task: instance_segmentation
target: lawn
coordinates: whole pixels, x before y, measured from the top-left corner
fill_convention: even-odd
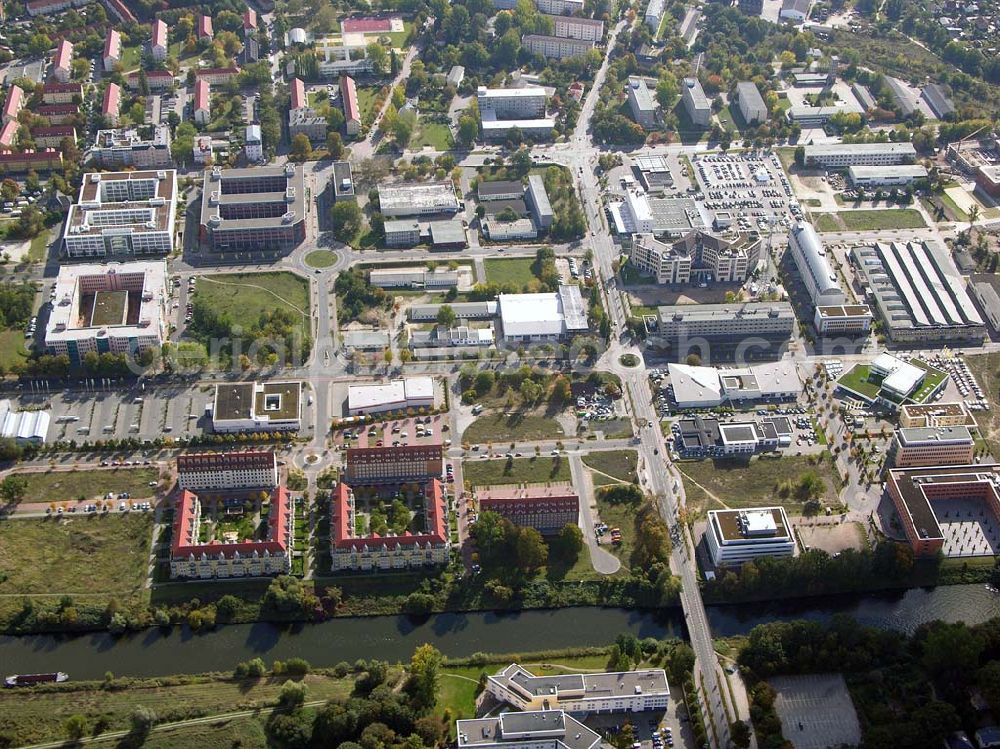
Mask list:
[[[336,253],[328,250],[315,250],[308,253],[305,257],[305,263],[311,267],[316,268],[325,268],[330,267],[336,263],[337,259]]]
[[[122,47],[121,56],[121,61],[124,71],[127,72],[137,69],[140,65],[141,59],[141,49],[139,45],[131,45]]]
[[[464,481],[471,486],[482,486],[527,483],[567,482],[571,480],[569,461],[562,457],[541,456],[528,458],[491,460],[466,460],[463,464]]]
[[[593,470],[593,482],[596,487],[618,482],[634,482],[636,478],[637,452],[633,450],[616,450],[610,451],[593,452],[583,457],[583,463]]]
[[[947,377],[946,373],[926,363],[919,359],[911,359],[910,363],[919,368],[925,370],[926,374],[919,388],[910,398],[913,402],[920,403],[924,402]]]
[[[966,357],[966,361],[977,382],[983,390],[991,410],[972,412],[979,428],[980,433],[987,443],[993,455],[1000,455],[1000,402],[997,398],[998,388],[1000,384],[1000,354],[994,353]]]
[[[49,231],[47,230],[32,238],[29,249],[28,257],[31,262],[43,262],[46,258],[49,245],[49,241],[51,236]]]
[[[879,385],[868,381],[870,374],[870,368],[868,365],[858,364],[842,376],[838,381],[838,385],[865,396],[870,399],[874,399],[878,394],[880,387]]]
[[[484,260],[487,283],[510,284],[521,287],[537,279],[532,267],[535,262],[533,258],[497,258]]]
[[[782,504],[796,508],[800,505],[794,500],[782,500],[775,491],[778,484],[787,480],[795,482],[811,471],[823,479],[826,489],[820,500],[836,506],[838,481],[834,474],[835,470],[828,460],[813,462],[813,456],[793,456],[787,455],[779,458],[760,456],[747,460],[716,460],[682,461],[676,464],[684,479],[685,488],[692,486],[691,481],[702,487],[731,508],[762,506]],[[703,491],[697,496],[707,498]],[[690,495],[688,505],[692,506]]]
[[[81,714],[87,717],[91,730],[99,717],[106,722],[106,731],[128,729],[130,713],[139,705],[153,709],[160,722],[172,722],[207,715],[259,708],[275,704],[285,677],[242,682],[201,677],[188,684],[164,686],[157,680],[130,681],[127,689],[107,690],[94,683],[75,685],[47,691],[0,690],[0,712],[4,717],[4,727],[18,745],[64,739],[62,724],[69,715]],[[234,736],[244,736],[246,731],[233,722],[220,727],[212,725],[220,741],[200,741],[208,726],[193,727],[161,734],[155,733],[142,746],[174,747],[187,746],[230,746]],[[343,678],[312,674],[304,678],[307,688],[307,700],[348,697],[353,685],[353,675]],[[261,732],[248,726],[251,737]],[[266,742],[256,742],[248,746],[266,746]],[[187,743],[177,743],[182,737]]]
[[[134,498],[151,497],[155,490],[147,484],[151,481],[159,481],[159,469],[148,467],[99,470],[51,471],[42,473],[21,473],[28,483],[23,502],[62,502],[79,498],[90,499],[102,498],[108,492],[120,493],[127,492]]]
[[[378,91],[378,87],[368,87],[358,86],[357,91],[359,112],[361,117],[362,122],[370,122],[374,115],[374,109],[375,101]]]
[[[484,413],[466,429],[462,437],[464,443],[502,443],[558,439],[564,436],[563,429],[556,420],[548,416],[527,414],[520,412],[507,413],[502,411],[494,413]]]
[[[152,526],[152,515],[131,513],[126,515],[94,516],[75,516],[63,519],[29,519],[3,520],[0,526],[0,593],[61,596],[96,594],[107,597],[116,596],[129,597],[141,591],[145,580]]]
[[[429,146],[438,151],[450,150],[454,144],[453,138],[450,129],[446,124],[433,122],[425,122],[421,121],[418,131],[411,140],[410,145],[411,149],[421,148]]]
[[[180,42],[176,42],[168,46],[168,55],[176,57],[181,65],[189,64],[199,59],[200,55],[199,51],[196,49],[189,54],[184,53],[184,45]]]
[[[9,371],[12,365],[16,363],[22,363],[27,359],[28,353],[25,345],[26,341],[24,333],[21,329],[15,328],[11,329],[0,330],[0,367]]]
[[[598,514],[600,521],[606,523],[610,529],[618,528],[621,532],[621,543],[617,546],[610,544],[610,533],[604,536],[609,541],[604,547],[619,557],[624,567],[628,567],[635,537],[635,517],[639,504],[619,503],[612,503],[602,499],[600,491],[596,491],[595,496]]]
[[[920,212],[915,209],[886,209],[884,210],[850,210],[833,213],[824,213],[814,216],[817,231],[822,232],[891,230],[903,229],[924,228],[926,225]]]
[[[266,749],[268,742],[262,720],[254,717],[245,717],[227,721],[215,721],[211,723],[154,732],[142,744],[142,749],[186,749],[190,747],[225,746],[240,747],[240,749]]]
[[[279,306],[306,315],[309,309],[309,285],[307,280],[296,274],[288,272],[267,272],[263,273],[228,274],[216,274],[199,277],[195,297],[208,304],[220,314],[228,317],[231,323],[249,329],[266,313]]]

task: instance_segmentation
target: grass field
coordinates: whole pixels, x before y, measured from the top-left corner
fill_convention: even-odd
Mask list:
[[[888,209],[884,210],[853,210],[818,214],[813,217],[817,231],[822,232],[894,230],[901,229],[924,228],[926,225],[920,212],[914,209]]]
[[[228,316],[232,324],[242,325],[246,330],[256,323],[263,314],[277,307],[282,307],[308,316],[309,308],[309,285],[307,280],[291,272],[266,272],[264,273],[224,274],[201,276],[195,294],[197,299],[205,302],[221,314]]]
[[[369,122],[374,115],[374,109],[375,101],[378,91],[378,87],[370,87],[358,86],[357,89],[359,111],[362,122]]]
[[[45,260],[51,236],[49,231],[47,230],[32,238],[29,249],[28,257],[31,262],[41,262]]]
[[[123,46],[121,52],[121,63],[125,72],[129,72],[138,68],[141,61],[141,50],[138,44],[137,45]]]
[[[21,473],[28,483],[23,502],[61,502],[80,498],[91,499],[102,498],[108,492],[120,493],[127,492],[134,498],[148,497],[154,495],[154,489],[148,486],[150,481],[158,481],[159,477],[158,469],[149,467],[99,470],[55,471],[40,473]]]
[[[0,708],[6,732],[12,735],[15,745],[64,739],[62,724],[70,715],[81,714],[88,718],[91,730],[98,719],[103,719],[106,731],[128,729],[130,713],[139,705],[152,709],[160,722],[171,722],[207,715],[253,709],[275,704],[285,677],[240,682],[206,678],[197,679],[198,683],[164,686],[154,680],[130,682],[126,689],[106,690],[94,685],[83,688],[61,688],[57,690],[24,692],[12,690],[0,690]],[[214,724],[152,734],[142,747],[231,746],[234,738],[248,735],[252,739],[264,736],[259,723],[254,729],[252,718],[221,725]],[[304,678],[307,688],[306,700],[348,697],[353,685],[353,675],[341,679],[313,674]],[[265,741],[239,746],[267,746]],[[214,736],[223,741],[208,740]]]
[[[28,354],[25,344],[27,339],[24,338],[24,332],[18,328],[10,329],[0,330],[0,364],[5,370],[9,370],[12,364],[24,362],[27,358]]]
[[[563,429],[556,420],[547,416],[527,414],[516,412],[509,414],[502,412],[485,413],[470,425],[463,434],[463,442],[472,443],[498,443],[552,439],[564,437]]]
[[[819,499],[828,504],[836,505],[838,481],[833,473],[834,469],[828,461],[811,463],[809,456],[784,456],[779,458],[755,457],[749,462],[742,460],[715,460],[683,461],[676,464],[683,476],[689,508],[700,510],[713,508],[704,506],[710,498],[704,491],[690,491],[695,484],[699,485],[731,508],[761,506],[780,504],[795,508],[801,505],[794,500],[784,500],[777,495],[776,485],[787,480],[794,482],[807,472],[813,472],[823,480],[827,489]]]
[[[1000,354],[993,353],[966,357],[966,361],[971,371],[987,398],[991,410],[972,412],[976,421],[980,432],[991,452],[995,456],[1000,454],[1000,402],[997,397],[998,387],[1000,383]]]
[[[491,283],[504,284],[510,283],[520,287],[537,279],[532,269],[535,260],[529,258],[503,258],[499,259],[488,259],[484,260],[487,282]]]
[[[593,452],[583,457],[583,463],[593,470],[592,475],[595,487],[616,483],[616,479],[620,482],[632,482],[636,479],[637,452],[633,450],[618,450],[612,451]]]
[[[465,482],[471,486],[480,486],[525,483],[539,483],[571,481],[569,462],[566,458],[543,456],[536,458],[530,458],[490,460],[466,460],[463,465],[463,474]]]
[[[417,131],[410,142],[410,148],[415,149],[430,146],[435,150],[442,151],[452,149],[454,142],[450,129],[446,124],[433,122],[421,122]]]
[[[153,518],[148,513],[104,516],[75,516],[70,519],[34,519],[4,520],[0,525],[0,594],[44,594],[53,596],[90,594],[131,596],[141,590],[145,579]]]
[[[210,724],[178,728],[165,731],[158,731],[149,736],[142,744],[142,749],[186,749],[190,747],[227,746],[238,747],[242,749],[266,749],[268,742],[262,720],[254,717],[247,717],[226,721],[217,721]]]
[[[335,264],[337,260],[337,254],[328,250],[314,250],[306,255],[304,259],[306,264],[314,268],[326,268]]]
[[[638,505],[623,503],[611,503],[602,499],[600,491],[596,491],[595,496],[599,519],[611,528],[620,528],[622,541],[616,546],[609,544],[605,547],[621,559],[623,567],[628,568],[635,537],[635,517]]]

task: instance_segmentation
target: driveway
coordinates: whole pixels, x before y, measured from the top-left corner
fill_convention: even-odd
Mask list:
[[[598,573],[608,575],[613,574],[621,568],[621,563],[619,559],[599,544],[594,527],[594,519],[596,515],[596,503],[590,473],[585,469],[580,453],[568,453],[572,479],[580,498],[581,509],[579,521],[586,542],[589,548],[593,567]]]

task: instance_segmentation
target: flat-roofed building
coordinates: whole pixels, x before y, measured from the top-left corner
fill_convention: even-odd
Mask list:
[[[547,229],[552,225],[554,214],[547,193],[542,176],[537,174],[533,174],[528,176],[528,184],[525,194],[526,203],[532,212],[533,219],[540,228]]]
[[[480,86],[477,90],[477,101],[479,108],[483,135],[488,138],[505,137],[508,131],[515,127],[530,135],[551,135],[551,131],[554,126],[554,120],[546,116],[546,105],[547,95],[544,88],[536,86],[503,89]]]
[[[745,359],[777,359],[793,333],[795,316],[789,302],[749,302],[743,303],[660,306],[658,310],[656,327],[647,339],[652,346],[668,350],[671,360],[682,361],[691,353],[698,353],[704,362],[716,358],[728,359],[739,353]]]
[[[418,288],[443,290],[457,286],[459,278],[458,273],[442,267],[433,270],[398,268],[374,269],[369,272],[369,281],[370,285],[382,288]]]
[[[810,10],[812,4],[812,0],[783,0],[781,8],[779,12],[779,19],[784,20],[789,20],[795,22],[803,22],[808,18]]]
[[[991,197],[1000,197],[1000,165],[981,165],[976,170],[975,179],[977,187]]]
[[[202,504],[197,494],[184,489],[176,503],[170,553],[170,576],[175,579],[208,579],[242,577],[254,577],[287,574],[291,571],[294,525],[294,511],[291,498],[286,487],[275,487],[270,497],[266,536],[263,540],[248,539],[216,540],[205,543],[200,542],[200,525],[202,521]]]
[[[176,171],[171,170],[102,173],[88,173],[84,175],[77,202],[70,209],[63,231],[63,253],[70,258],[115,258],[168,253],[172,250],[177,196]]]
[[[984,537],[983,526],[987,521],[994,528],[1000,526],[1000,465],[973,465],[890,469],[886,477],[887,491],[897,511],[906,538],[917,557],[928,558],[942,553],[946,556],[993,556],[998,552],[995,541]],[[980,537],[981,543],[969,543],[973,535]]]
[[[840,287],[836,274],[830,265],[827,252],[811,223],[804,221],[800,221],[790,230],[788,248],[814,306],[844,305],[847,300],[846,295]]]
[[[160,19],[155,19],[151,26],[151,35],[150,50],[152,59],[157,62],[161,62],[166,59],[168,50],[168,32],[166,23]]]
[[[893,441],[888,451],[888,456],[894,468],[905,468],[927,466],[967,465],[972,463],[975,453],[975,441],[968,428],[963,425],[952,426],[900,428],[896,430]]]
[[[408,409],[433,408],[436,400],[433,378],[424,376],[399,379],[381,384],[369,384],[349,385],[348,392],[347,411],[350,416],[374,414],[392,411],[404,411]]]
[[[457,749],[537,749],[541,747],[556,749],[598,749],[602,744],[600,735],[561,710],[543,710],[527,712],[506,712],[497,716],[456,721]]]
[[[302,383],[298,381],[277,382],[262,382],[220,383],[216,385],[211,411],[213,432],[220,433],[297,431],[301,428]]]
[[[500,242],[534,239],[538,235],[537,227],[531,219],[523,217],[508,221],[499,219],[497,214],[485,216],[481,223],[483,234],[489,241]]]
[[[103,68],[105,72],[110,72],[114,71],[116,65],[121,62],[121,37],[119,32],[111,27],[107,33],[102,59],[103,63]]]
[[[746,509],[716,510],[709,511],[705,537],[708,550],[715,566],[734,566],[763,557],[789,557],[795,554],[796,544],[790,523],[783,507],[773,507]]]
[[[117,127],[119,121],[121,105],[121,87],[117,84],[111,81],[106,88],[102,102],[101,111],[101,115],[105,123],[112,128]]]
[[[295,247],[305,239],[305,191],[302,165],[289,164],[281,166],[259,167],[239,169],[225,169],[214,167],[204,173],[200,226],[200,240],[217,251],[273,250],[277,248],[285,250]]]
[[[914,181],[927,178],[928,173],[926,168],[920,165],[904,165],[864,166],[850,166],[848,170],[849,179],[852,185],[859,187],[903,186],[912,184]]]
[[[986,325],[967,292],[963,280],[950,257],[943,249],[928,242],[909,241],[905,242],[878,242],[871,246],[855,246],[851,252],[852,262],[874,305],[888,338],[895,343],[909,343],[946,341],[953,345],[981,343],[986,335]]]
[[[852,166],[879,166],[912,163],[916,157],[916,152],[912,143],[888,143],[873,143],[810,145],[804,146],[804,167],[845,168]]]
[[[902,428],[929,427],[933,428],[959,426],[974,426],[975,421],[965,404],[959,400],[955,402],[941,402],[929,404],[903,404],[899,411],[899,426]]]
[[[460,210],[461,206],[453,184],[449,181],[434,181],[429,182],[386,184],[378,185],[380,212],[387,217],[428,215],[446,213],[454,214]]]
[[[730,241],[705,232],[695,231],[672,243],[661,242],[649,234],[636,235],[629,251],[629,261],[640,273],[654,277],[657,283],[683,285],[699,281],[730,282],[743,283],[755,269],[758,263],[761,243],[758,234],[741,235]]]
[[[921,92],[921,97],[926,103],[934,114],[939,119],[945,119],[955,114],[955,107],[953,102],[941,85],[934,83],[930,83],[923,88]]]
[[[166,125],[156,125],[135,128],[98,130],[91,152],[95,161],[102,166],[112,168],[126,166],[140,168],[166,167],[172,164],[170,128]]]
[[[400,219],[396,220],[385,220],[384,227],[385,243],[387,247],[395,248],[400,247],[412,247],[420,243],[421,236],[420,223],[413,219]]]
[[[52,355],[67,355],[74,365],[80,365],[88,353],[138,354],[147,350],[158,350],[166,338],[168,325],[167,310],[168,297],[166,264],[161,261],[98,265],[89,264],[61,266],[54,289],[55,297],[45,328],[45,350]]]
[[[390,531],[383,535],[358,531],[354,490],[346,482],[339,482],[331,495],[330,538],[331,568],[333,572],[349,570],[401,570],[426,568],[445,564],[449,559],[450,540],[447,517],[447,501],[439,479],[430,479],[422,488],[423,518],[423,531],[419,533],[404,532],[399,534]]]
[[[863,114],[862,110],[852,103],[823,106],[798,105],[788,108],[785,113],[786,119],[790,122],[798,125],[803,128],[818,128],[824,126],[839,114]]]
[[[589,329],[586,307],[577,285],[561,285],[557,292],[526,294],[500,294],[498,298],[499,314],[503,339],[508,342],[551,341],[573,336]]]
[[[670,694],[665,672],[661,669],[649,669],[621,672],[549,675],[537,676],[518,664],[512,664],[494,675],[487,676],[485,690],[498,701],[528,712],[543,709],[562,710],[573,715],[631,713],[666,710]]]
[[[594,42],[580,39],[543,35],[531,34],[522,36],[522,46],[534,54],[539,54],[550,59],[562,59],[582,56],[594,48]]]
[[[870,331],[873,320],[873,315],[870,308],[866,305],[841,304],[841,305],[817,305],[814,316],[814,325],[818,333],[822,335],[840,335],[852,337],[867,336]]]
[[[665,4],[664,0],[649,0],[644,13],[644,22],[654,35],[658,32],[661,24],[664,13]]]
[[[344,480],[350,485],[396,484],[442,477],[444,454],[442,444],[426,445],[402,445],[394,447],[381,447],[347,448],[345,455],[346,465],[344,471]]]
[[[198,490],[272,489],[278,485],[278,471],[276,455],[272,450],[240,450],[215,453],[184,453],[177,457],[178,485],[181,489]]]
[[[584,0],[535,0],[535,4],[540,13],[554,15],[574,15],[581,14],[584,10]],[[495,4],[499,0],[494,0]]]
[[[575,16],[551,15],[544,15],[552,22],[555,36],[563,38],[575,39],[593,42],[601,42],[604,32],[604,24],[602,20],[593,19]]]
[[[455,314],[457,320],[486,320],[491,319],[497,315],[498,305],[497,301],[487,301],[483,302],[455,302],[448,305]],[[436,320],[442,304],[417,304],[408,307],[407,312],[410,320],[414,322],[424,322]]]
[[[480,512],[493,512],[519,526],[533,528],[543,535],[556,535],[567,525],[577,525],[579,516],[579,498],[572,485],[552,485],[504,486],[476,487],[475,496]]]
[[[872,95],[869,88],[860,83],[856,82],[851,85],[852,93],[864,112],[869,112],[873,110],[877,107],[877,101]]]
[[[260,125],[256,124],[246,125],[245,131],[244,146],[244,152],[248,161],[253,162],[259,162],[264,159],[264,155],[261,130]]]
[[[682,79],[682,101],[685,109],[693,124],[702,127],[706,127],[710,124],[711,116],[711,104],[703,89],[699,79],[692,77]]]
[[[519,180],[513,181],[497,181],[481,181],[478,186],[477,195],[479,201],[510,200],[520,199],[525,191],[522,184]]]
[[[644,79],[636,77],[629,77],[626,87],[629,105],[634,121],[646,130],[655,128],[658,123],[658,103],[649,89]]]
[[[460,220],[454,219],[453,220],[431,221],[421,227],[421,240],[425,242],[429,238],[432,249],[464,248],[468,245],[465,227]]]
[[[333,173],[331,179],[334,191],[334,202],[355,199],[355,188],[352,169],[349,161],[336,161],[333,165]]]
[[[69,82],[71,75],[71,67],[74,45],[66,39],[62,39],[57,46],[52,61],[51,75],[57,81],[63,83]]]
[[[778,361],[742,367],[720,369],[715,367],[671,363],[667,365],[670,392],[678,408],[713,408],[723,404],[742,406],[752,402],[775,402],[795,400],[801,392],[802,387],[795,365],[787,361]]]
[[[347,135],[351,136],[359,134],[361,130],[361,120],[355,81],[349,75],[342,75],[339,84],[341,99],[341,105],[343,110],[345,121],[345,130]]]
[[[767,107],[757,87],[752,81],[738,82],[735,91],[735,96],[739,110],[745,122],[750,125],[764,123],[768,118],[768,112]]]

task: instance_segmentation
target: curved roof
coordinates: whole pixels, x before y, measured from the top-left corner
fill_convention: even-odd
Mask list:
[[[819,294],[823,294],[841,291],[836,276],[831,267],[827,258],[826,251],[812,225],[804,221],[799,223],[790,231],[799,249],[799,254],[805,262]],[[807,270],[800,268],[800,272]]]

